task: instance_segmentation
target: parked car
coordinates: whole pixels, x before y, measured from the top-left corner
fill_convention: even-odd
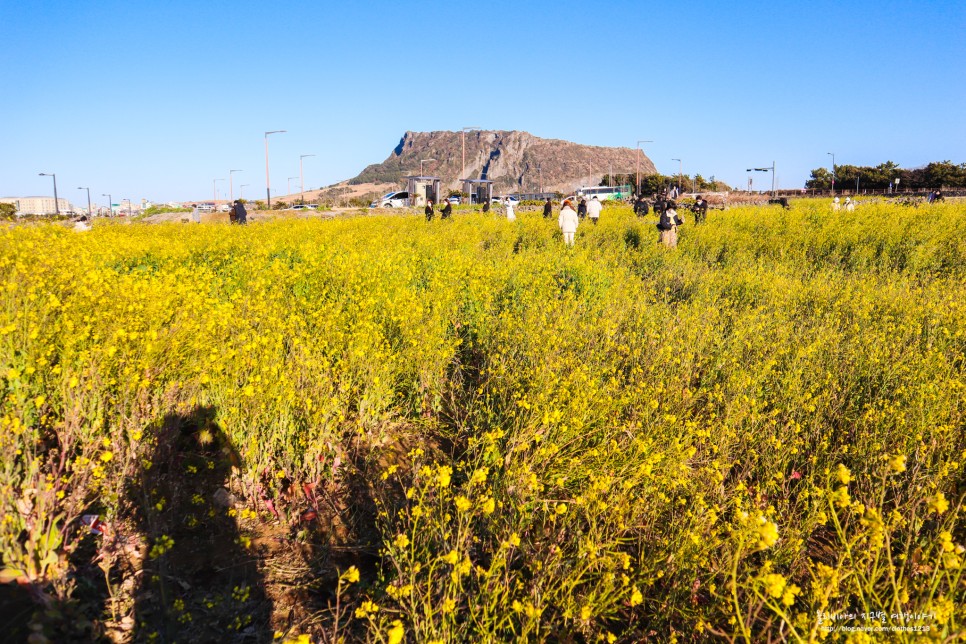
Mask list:
[[[297,204],[288,208],[287,210],[316,210],[318,206],[315,204]]]
[[[404,207],[408,206],[409,195],[408,191],[400,191],[388,193],[379,199],[377,199],[370,203],[370,208],[376,208],[380,207],[385,208],[400,207]]]
[[[519,200],[515,197],[511,195],[512,196],[495,196],[491,198],[491,203],[505,203],[506,200],[509,199],[510,203],[515,206],[519,204]]]
[[[454,205],[459,205],[463,202],[460,196],[450,196],[447,201],[451,204]]]

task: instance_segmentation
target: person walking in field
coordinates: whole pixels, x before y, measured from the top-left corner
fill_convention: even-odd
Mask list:
[[[676,247],[677,243],[677,227],[682,223],[677,215],[674,201],[670,201],[666,203],[666,208],[661,212],[659,221],[657,225],[659,231],[659,242],[670,248]]]
[[[832,209],[833,213],[835,213],[839,212],[841,206],[840,205],[840,200],[838,197],[834,197],[832,205]]]
[[[489,212],[490,210],[490,200],[484,200],[483,205],[482,212],[485,214]]]
[[[451,218],[453,209],[451,203],[448,199],[441,211],[441,219],[445,220]]]
[[[570,200],[565,200],[562,206],[558,219],[558,225],[563,235],[566,246],[573,246],[579,220],[577,213],[573,209]]]
[[[582,220],[583,218],[587,216],[587,204],[585,198],[581,197],[577,208],[577,212],[578,218]]]
[[[587,214],[595,226],[597,224],[602,208],[602,204],[595,195],[587,206]]]
[[[516,220],[513,204],[509,196],[505,201],[506,216],[507,220],[512,222]]]
[[[192,209],[191,218],[194,223],[201,223],[201,218],[200,211],[198,208],[197,204],[191,204]]]
[[[433,202],[430,200],[428,200],[424,210],[427,222],[431,221],[434,215]]]
[[[552,198],[548,197],[543,207],[543,218],[550,218],[552,214],[552,204],[551,199]]]
[[[850,197],[846,197],[845,204],[845,208],[846,212],[850,213],[854,212],[855,206],[854,202],[852,201]]]

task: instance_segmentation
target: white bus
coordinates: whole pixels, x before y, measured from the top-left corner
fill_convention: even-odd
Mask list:
[[[576,193],[577,197],[583,197],[589,200],[596,196],[599,201],[614,200],[620,200],[630,198],[632,194],[632,187],[628,185],[623,186],[604,186],[582,187],[577,189]]]

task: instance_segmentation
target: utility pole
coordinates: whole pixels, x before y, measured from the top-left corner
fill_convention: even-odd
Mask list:
[[[303,163],[303,159],[307,157],[312,157],[317,156],[314,154],[304,154],[300,156],[300,202],[304,204],[304,184]]]
[[[264,133],[265,145],[266,177],[267,208],[270,210],[271,206],[270,179],[269,172],[269,156],[268,135],[276,133],[284,133],[287,131],[281,130],[279,131],[268,131]]]

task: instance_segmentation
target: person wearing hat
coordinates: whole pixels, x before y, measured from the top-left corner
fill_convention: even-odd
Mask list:
[[[845,202],[845,208],[846,212],[850,212],[848,213],[854,212],[855,207],[854,203],[851,199],[850,197],[846,197]]]
[[[832,211],[837,213],[840,209],[840,200],[837,196],[833,200],[832,207]]]
[[[563,235],[566,246],[573,246],[574,242],[575,234],[577,230],[579,219],[577,214],[569,200],[565,200],[562,205],[561,211],[558,217],[558,224]]]

